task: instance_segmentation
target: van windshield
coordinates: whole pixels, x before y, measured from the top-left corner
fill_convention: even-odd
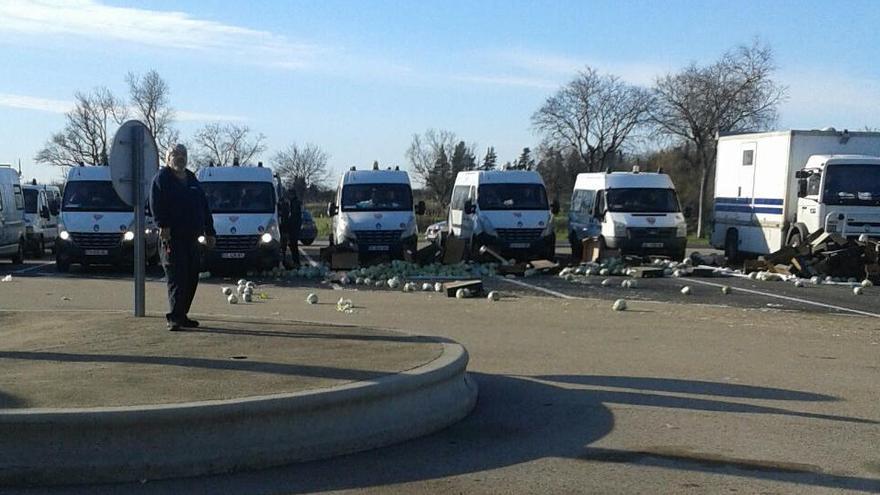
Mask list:
[[[864,164],[841,164],[826,167],[823,197],[823,203],[830,205],[880,205],[880,165]]]
[[[488,184],[480,185],[478,189],[478,204],[481,210],[549,210],[545,188],[542,184],[530,183],[505,183],[501,184]]]
[[[38,209],[38,191],[33,189],[24,189],[25,213],[32,214],[36,214]]]
[[[62,206],[62,210],[69,211],[132,212],[133,208],[125,203],[116,193],[110,181],[70,181],[65,185]]]
[[[674,189],[652,188],[620,188],[618,189],[608,189],[607,194],[607,207],[609,211],[616,212],[645,213],[672,213],[680,211],[680,206]]]
[[[342,195],[342,211],[409,211],[413,210],[412,201],[412,191],[408,184],[378,184],[351,184],[343,186]]]
[[[216,182],[200,182],[206,195],[210,209],[212,213],[274,213],[276,205],[275,194],[273,184],[266,182]]]

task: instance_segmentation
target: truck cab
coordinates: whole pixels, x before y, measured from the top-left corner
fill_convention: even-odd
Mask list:
[[[864,234],[872,238],[880,238],[880,157],[863,155],[811,155],[802,170],[795,173],[798,183],[798,193],[796,222],[788,237],[788,245],[796,246],[803,242],[804,236],[821,229],[850,238],[857,238]]]
[[[449,233],[465,241],[472,257],[477,258],[481,246],[487,246],[504,256],[523,260],[554,259],[556,242],[553,215],[558,212],[558,205],[551,206],[548,202],[545,186],[540,175],[534,171],[518,170],[460,171],[456,178],[449,207],[448,224]]]
[[[84,269],[90,265],[107,264],[122,268],[132,268],[134,257],[134,227],[135,221],[133,209],[120,198],[113,187],[109,166],[80,166],[69,170],[61,202],[59,230],[56,246],[56,268],[62,272],[68,271],[72,264],[80,264]],[[158,259],[158,233],[149,213],[146,217],[146,255],[148,262],[155,263]]]
[[[42,258],[47,247],[55,251],[55,244],[58,234],[58,217],[60,213],[60,195],[57,187],[39,184],[35,181],[22,186],[25,205],[25,237],[28,250]]]
[[[8,258],[15,264],[22,263],[25,247],[25,232],[24,211],[25,207],[22,188],[17,171],[6,165],[0,165],[0,258]]]
[[[685,216],[681,209],[672,180],[668,175],[660,173],[642,173],[636,168],[631,172],[591,173],[577,174],[569,217],[569,238],[574,259],[580,259],[582,242],[586,238],[598,238],[600,243],[611,249],[619,249],[621,253],[642,256],[653,254],[666,256],[679,261],[684,258],[687,242],[687,228]]]
[[[414,253],[417,249],[418,233],[416,214],[423,215],[425,207],[423,201],[414,206],[411,184],[407,172],[398,170],[381,170],[377,168],[370,170],[357,170],[353,167],[340,178],[334,202],[328,205],[328,215],[332,217],[330,243],[343,249],[356,251],[363,256],[378,255],[400,260],[406,251]]]
[[[199,170],[197,176],[205,193],[212,214],[217,241],[213,248],[208,248],[203,237],[199,238],[202,248],[204,265],[208,268],[231,267],[261,270],[268,270],[278,266],[281,259],[281,240],[277,210],[278,196],[278,185],[270,169],[258,166],[207,167]]]

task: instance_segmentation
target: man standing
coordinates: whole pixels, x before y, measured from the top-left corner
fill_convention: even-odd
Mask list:
[[[166,315],[168,330],[177,331],[187,327],[197,327],[200,323],[189,318],[188,314],[198,285],[200,264],[198,237],[204,235],[206,244],[210,249],[215,243],[213,221],[205,194],[194,174],[187,169],[187,150],[182,144],[176,144],[169,148],[163,168],[157,173],[152,184],[150,199],[150,207],[155,221],[160,230],[160,257],[166,275],[170,310]]]
[[[290,187],[284,195],[279,205],[279,213],[280,227],[282,238],[282,257],[284,261],[285,268],[289,269],[298,267],[300,266],[298,246],[299,239],[302,223],[302,209],[294,189]],[[288,245],[291,251],[291,262],[287,262],[286,253]]]

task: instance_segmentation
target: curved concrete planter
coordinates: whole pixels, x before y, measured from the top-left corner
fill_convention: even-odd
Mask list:
[[[114,482],[190,476],[265,467],[334,456],[379,447],[434,432],[460,420],[474,408],[477,396],[477,384],[466,375],[467,352],[460,344],[446,342],[442,355],[424,366],[367,382],[356,382],[333,388],[224,401],[211,401],[154,406],[77,409],[32,409],[0,413],[0,484],[30,485]]]

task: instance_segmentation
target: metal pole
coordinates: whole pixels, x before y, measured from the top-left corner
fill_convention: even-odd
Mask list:
[[[134,204],[135,216],[134,239],[134,317],[145,317],[145,215],[143,145],[144,138],[142,126],[135,126],[131,129],[132,155],[132,174],[134,181]]]

